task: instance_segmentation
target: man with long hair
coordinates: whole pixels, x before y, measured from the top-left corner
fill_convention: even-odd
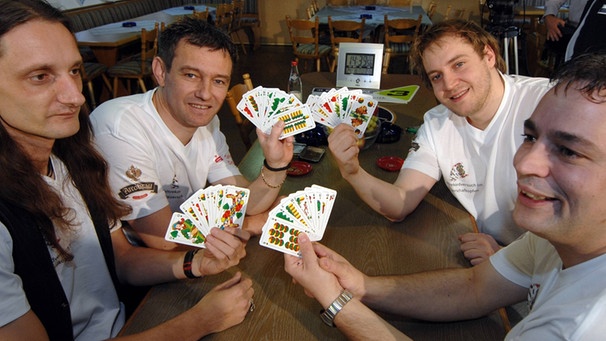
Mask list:
[[[188,277],[215,274],[238,263],[245,254],[245,243],[237,237],[235,229],[213,229],[207,241],[212,252],[199,253],[169,252],[131,246],[121,231],[120,218],[130,212],[130,207],[114,198],[109,187],[107,165],[94,146],[88,115],[80,110],[84,102],[80,69],[82,62],[69,21],[61,12],[42,0],[0,0],[0,143],[0,284],[0,340],[99,340],[115,337],[125,323],[124,307],[119,300],[118,289],[122,283],[134,285],[149,285]],[[229,280],[215,288],[188,311],[132,338],[197,340],[207,334],[223,330],[242,321],[249,310],[253,293],[252,282],[238,273]]]

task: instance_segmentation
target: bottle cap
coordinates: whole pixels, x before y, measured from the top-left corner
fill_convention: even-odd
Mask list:
[[[291,62],[291,66],[297,66],[298,64],[296,60],[294,60]]]

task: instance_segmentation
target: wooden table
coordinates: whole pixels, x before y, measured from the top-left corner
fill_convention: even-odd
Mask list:
[[[285,195],[313,184],[331,187],[339,192],[322,242],[343,255],[358,268],[370,275],[389,274],[403,274],[442,268],[470,266],[459,250],[457,235],[472,230],[470,218],[442,183],[436,186],[415,211],[402,223],[390,223],[360,200],[348,183],[341,178],[329,150],[319,163],[314,163],[312,173],[298,177],[289,177],[281,191]],[[319,317],[321,307],[316,301],[306,296],[301,287],[292,283],[290,277],[284,270],[283,254],[260,246],[256,236],[247,244],[247,257],[236,267],[223,274],[199,280],[186,280],[153,287],[123,330],[124,335],[142,331],[173,317],[191,307],[210,289],[228,278],[236,271],[241,271],[253,280],[255,309],[242,323],[223,332],[207,336],[204,340],[345,340],[344,336],[335,328],[326,327]],[[504,330],[497,313],[487,317],[462,322],[446,323],[423,322],[395,316],[383,316],[392,324],[416,340],[503,340]],[[390,182],[395,180],[397,173],[382,170],[374,164],[378,156],[389,155],[404,156],[410,144],[410,137],[405,135],[397,144],[375,144],[360,154],[360,163],[372,174]],[[419,125],[421,114],[435,104],[432,92],[422,89],[408,105],[389,105],[398,116],[395,123]],[[239,166],[245,176],[252,178],[258,174],[263,158],[259,145],[255,143]],[[334,74],[313,73],[303,75],[304,92],[315,86],[331,86],[327,82],[334,81]],[[395,83],[399,85],[418,84],[420,78],[409,75],[389,75],[384,81],[388,84]]]
[[[417,19],[420,13],[423,15],[422,22],[423,25],[431,25],[432,22],[423,8],[418,5],[413,6],[400,7],[380,6],[327,6],[319,10],[316,14],[321,24],[328,24],[328,15],[334,20],[351,20],[355,21],[360,20],[360,15],[367,15],[372,17],[366,18],[365,23],[368,25],[382,25],[384,22],[384,16],[388,15],[390,19]],[[366,8],[374,8],[375,9],[368,9]]]
[[[142,27],[149,30],[154,28],[155,22],[162,22],[166,24],[172,23],[185,15],[192,14],[194,10],[185,10],[183,5],[179,7],[171,8],[128,20],[128,22],[135,22],[137,26],[131,27],[122,27],[123,22],[118,22],[92,28],[75,34],[78,45],[90,47],[95,55],[97,61],[109,67],[113,66],[119,58],[119,49],[133,43],[140,39]],[[207,6],[203,5],[194,5],[195,11],[205,11]],[[215,8],[208,6],[210,13],[215,13]]]

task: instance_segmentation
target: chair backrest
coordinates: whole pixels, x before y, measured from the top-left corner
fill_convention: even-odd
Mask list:
[[[437,7],[437,3],[433,1],[428,5],[427,12],[427,17],[428,15],[429,19],[432,19],[434,15],[436,12]]]
[[[287,14],[286,18],[287,24],[289,31],[290,38],[293,48],[293,52],[298,55],[297,47],[301,44],[315,44],[314,54],[317,55],[319,48],[318,44],[319,38],[318,34],[319,32],[319,21],[317,17],[314,21],[303,19],[292,19]]]
[[[249,74],[245,73],[243,76],[243,83],[238,83],[231,87],[226,96],[226,101],[235,120],[240,130],[240,134],[244,144],[245,144],[248,149],[252,144],[249,136],[255,126],[249,121],[243,117],[237,108],[237,105],[246,92],[253,89],[253,84]]]
[[[389,19],[387,14],[384,17],[385,43],[387,49],[391,44],[396,43],[398,44],[405,43],[411,44],[417,36],[421,27],[422,15],[419,15],[417,19]]]
[[[195,11],[194,9],[193,16],[195,18],[200,19],[206,21],[208,21],[209,11],[208,6],[205,11]]]
[[[338,47],[339,43],[344,42],[362,42],[364,35],[365,20],[363,17],[360,21],[340,20],[332,20],[332,16],[328,16],[328,22],[329,30],[333,51]]]
[[[219,28],[225,32],[229,32],[230,31],[233,18],[233,4],[229,3],[223,4],[218,4],[216,8],[216,13],[215,26]]]
[[[146,30],[144,27],[141,31],[141,70],[143,74],[151,73],[151,69],[147,70],[150,66],[150,61],[156,56],[158,48],[158,37],[160,29],[160,25],[156,22],[153,30]]]
[[[235,29],[236,27],[240,27],[242,15],[244,14],[245,8],[245,4],[244,0],[233,0],[232,3],[232,29]]]
[[[458,8],[453,10],[452,5],[448,5],[445,15],[443,20],[454,19],[464,19],[465,13],[466,13],[466,9],[462,8]]]

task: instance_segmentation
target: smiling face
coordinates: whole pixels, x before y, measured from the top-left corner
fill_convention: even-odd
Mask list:
[[[155,95],[154,103],[161,117],[175,135],[179,136],[192,134],[199,127],[208,125],[220,109],[227,94],[232,70],[232,62],[228,53],[222,50],[212,51],[206,47],[199,47],[181,40],[177,45],[170,72],[166,72],[166,68],[162,60],[156,57],[153,63],[154,74],[160,87]]]
[[[564,89],[550,90],[541,101],[529,120],[525,122],[524,133],[526,137],[513,160],[518,176],[518,185],[519,193],[513,215],[517,224],[549,240],[557,247],[582,247],[580,252],[596,254],[606,243],[606,103],[597,103],[589,100],[576,89],[571,88],[566,91]]]
[[[486,127],[498,109],[503,95],[503,86],[502,81],[495,67],[495,55],[493,50],[488,47],[484,49],[485,54],[480,56],[469,42],[462,38],[452,34],[448,34],[440,38],[425,49],[422,56],[423,64],[433,88],[434,93],[438,100],[449,109],[459,116],[466,117],[471,124],[481,129]]]
[[[79,69],[81,58],[73,35],[60,23],[37,20],[32,20],[14,28],[0,38],[0,111],[2,123],[12,137],[21,143],[35,143],[40,142],[52,145],[55,139],[67,137],[75,134],[79,128],[78,113],[85,100],[82,94],[82,83]]]

